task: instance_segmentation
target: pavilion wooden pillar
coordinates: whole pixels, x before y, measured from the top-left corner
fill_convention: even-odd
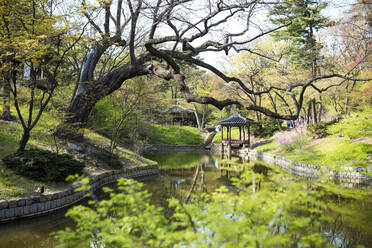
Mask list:
[[[245,148],[245,124],[243,127],[243,148]]]
[[[231,159],[231,131],[232,127],[230,126],[228,126],[228,131],[229,129],[228,134],[229,134],[228,137],[228,159]]]
[[[241,135],[242,133],[241,126],[239,126],[239,139],[241,142]]]
[[[224,138],[224,134],[223,129],[224,131],[224,126],[221,125],[221,153],[223,157],[224,151],[224,142],[223,144]]]

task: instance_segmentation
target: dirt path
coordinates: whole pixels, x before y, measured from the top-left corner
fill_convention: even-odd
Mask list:
[[[367,144],[372,145],[372,137],[361,137],[353,139],[349,140],[352,142],[366,143],[364,144]]]

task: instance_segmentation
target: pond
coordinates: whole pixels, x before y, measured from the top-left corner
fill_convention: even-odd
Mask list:
[[[226,166],[222,162],[220,158],[207,152],[171,152],[167,153],[160,153],[146,154],[145,157],[158,162],[160,171],[159,175],[151,178],[144,178],[145,188],[152,193],[152,200],[154,204],[166,206],[168,198],[175,197],[183,201],[192,200],[191,192],[197,196],[202,193],[209,193],[223,185],[233,191],[235,189],[231,183],[230,178],[239,174],[234,169],[234,165],[231,165],[231,170],[225,170]],[[323,201],[333,210],[323,213],[335,220],[330,224],[324,224],[322,229],[332,243],[336,244],[340,247],[355,247],[358,243],[367,247],[372,247],[372,225],[371,194],[366,194],[359,197],[355,196],[351,197],[332,197]],[[68,226],[73,228],[73,225],[69,219],[64,216],[66,210],[46,216],[27,220],[18,221],[10,223],[0,224],[0,248],[5,247],[17,248],[18,247],[55,247],[55,241],[50,237],[49,233],[60,230]],[[346,190],[337,186],[332,186],[335,191]],[[239,159],[236,163],[242,162]]]

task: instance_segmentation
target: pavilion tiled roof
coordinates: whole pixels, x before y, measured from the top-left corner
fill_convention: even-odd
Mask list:
[[[186,109],[179,106],[173,106],[165,110],[165,112],[172,113],[180,113],[185,112],[190,113],[194,113],[194,110],[190,109]]]
[[[238,113],[233,115],[225,119],[218,122],[217,124],[220,125],[238,126],[250,124],[254,124],[255,122],[254,120],[247,118],[246,118],[242,116]]]

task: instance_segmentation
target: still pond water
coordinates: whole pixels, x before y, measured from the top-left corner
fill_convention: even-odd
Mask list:
[[[206,152],[173,152],[171,153],[161,153],[147,154],[146,157],[159,163],[160,175],[141,180],[145,183],[145,188],[152,193],[152,200],[154,204],[166,206],[168,198],[173,197],[185,200],[189,196],[191,187],[194,194],[213,192],[217,188],[224,185],[233,190],[235,190],[228,179],[238,173],[223,171],[224,166],[219,157],[210,154]],[[362,197],[344,198],[331,197],[333,198],[326,200],[332,211],[325,213],[334,219],[334,222],[323,226],[324,233],[328,236],[330,241],[340,247],[354,247],[359,244],[368,247],[372,247],[372,193]],[[25,247],[29,248],[48,247],[54,247],[56,243],[54,239],[50,236],[50,233],[69,227],[74,227],[69,219],[64,216],[65,210],[47,216],[14,222],[10,223],[0,224],[0,248],[12,248]],[[195,177],[197,169],[199,171]]]

